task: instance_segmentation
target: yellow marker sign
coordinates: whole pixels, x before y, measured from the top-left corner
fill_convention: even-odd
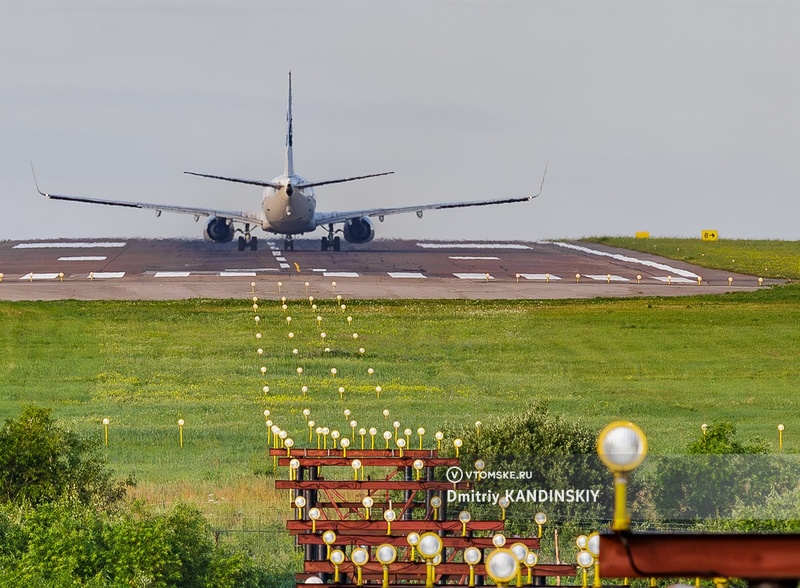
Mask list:
[[[718,241],[718,232],[715,230],[703,230],[701,237],[703,241]]]
[[[648,231],[639,231],[635,233],[635,237],[638,239],[649,239],[650,235]]]

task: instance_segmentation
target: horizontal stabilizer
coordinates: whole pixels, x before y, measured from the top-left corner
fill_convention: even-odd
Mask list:
[[[184,171],[185,174],[231,182],[272,188],[277,190],[283,187],[280,185],[260,180],[253,180],[205,174],[188,171]]]
[[[367,175],[339,179],[305,183],[294,186],[301,189],[304,188],[335,184],[348,182],[363,179],[388,175],[395,173],[391,171],[389,172],[385,172]]]

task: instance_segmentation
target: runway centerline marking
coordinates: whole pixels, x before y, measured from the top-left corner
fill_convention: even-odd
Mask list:
[[[432,249],[515,249],[526,250],[531,248],[529,246],[515,243],[432,243],[418,242],[417,246],[421,248]]]
[[[45,243],[20,243],[12,247],[12,249],[36,249],[59,248],[119,248],[124,247],[128,244],[125,242],[49,242]]]
[[[71,257],[59,257],[57,261],[105,261],[107,258],[107,256],[75,256]]]
[[[449,259],[454,260],[500,260],[500,258],[495,256],[449,256]]]
[[[606,257],[620,261],[638,264],[664,271],[671,272],[679,276],[697,279],[698,275],[690,271],[677,268],[661,263],[653,261],[640,259],[626,255],[610,253],[568,243],[553,241],[540,241],[539,244],[546,244],[555,245],[563,248],[570,249],[597,256]]]

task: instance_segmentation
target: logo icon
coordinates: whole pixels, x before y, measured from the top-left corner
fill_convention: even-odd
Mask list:
[[[464,474],[461,468],[457,466],[452,466],[446,470],[446,479],[450,482],[455,484],[463,480]]]

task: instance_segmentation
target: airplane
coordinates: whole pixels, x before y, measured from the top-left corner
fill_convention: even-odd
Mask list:
[[[284,236],[284,250],[294,250],[293,236],[315,231],[319,227],[327,228],[327,235],[321,238],[321,251],[340,250],[341,242],[337,232],[341,232],[347,242],[355,244],[369,243],[374,237],[375,233],[372,217],[382,222],[387,215],[415,212],[421,219],[425,210],[461,208],[530,201],[541,194],[547,169],[546,165],[538,193],[529,196],[501,198],[477,201],[455,202],[328,212],[317,212],[314,188],[322,186],[388,175],[395,172],[386,172],[321,181],[309,181],[295,173],[293,157],[292,81],[289,73],[285,166],[283,174],[269,181],[255,180],[185,171],[189,175],[263,187],[261,210],[257,212],[235,211],[144,202],[109,200],[91,197],[62,195],[43,192],[39,187],[34,171],[34,182],[39,193],[48,199],[154,210],[159,217],[163,211],[193,215],[196,222],[202,217],[208,217],[203,233],[205,240],[217,243],[230,243],[237,233],[241,233],[237,241],[238,251],[257,250],[258,240],[251,232],[251,228],[259,228],[263,231]],[[244,224],[244,229],[237,228],[235,223]],[[335,225],[343,225],[341,229],[335,230]]]

